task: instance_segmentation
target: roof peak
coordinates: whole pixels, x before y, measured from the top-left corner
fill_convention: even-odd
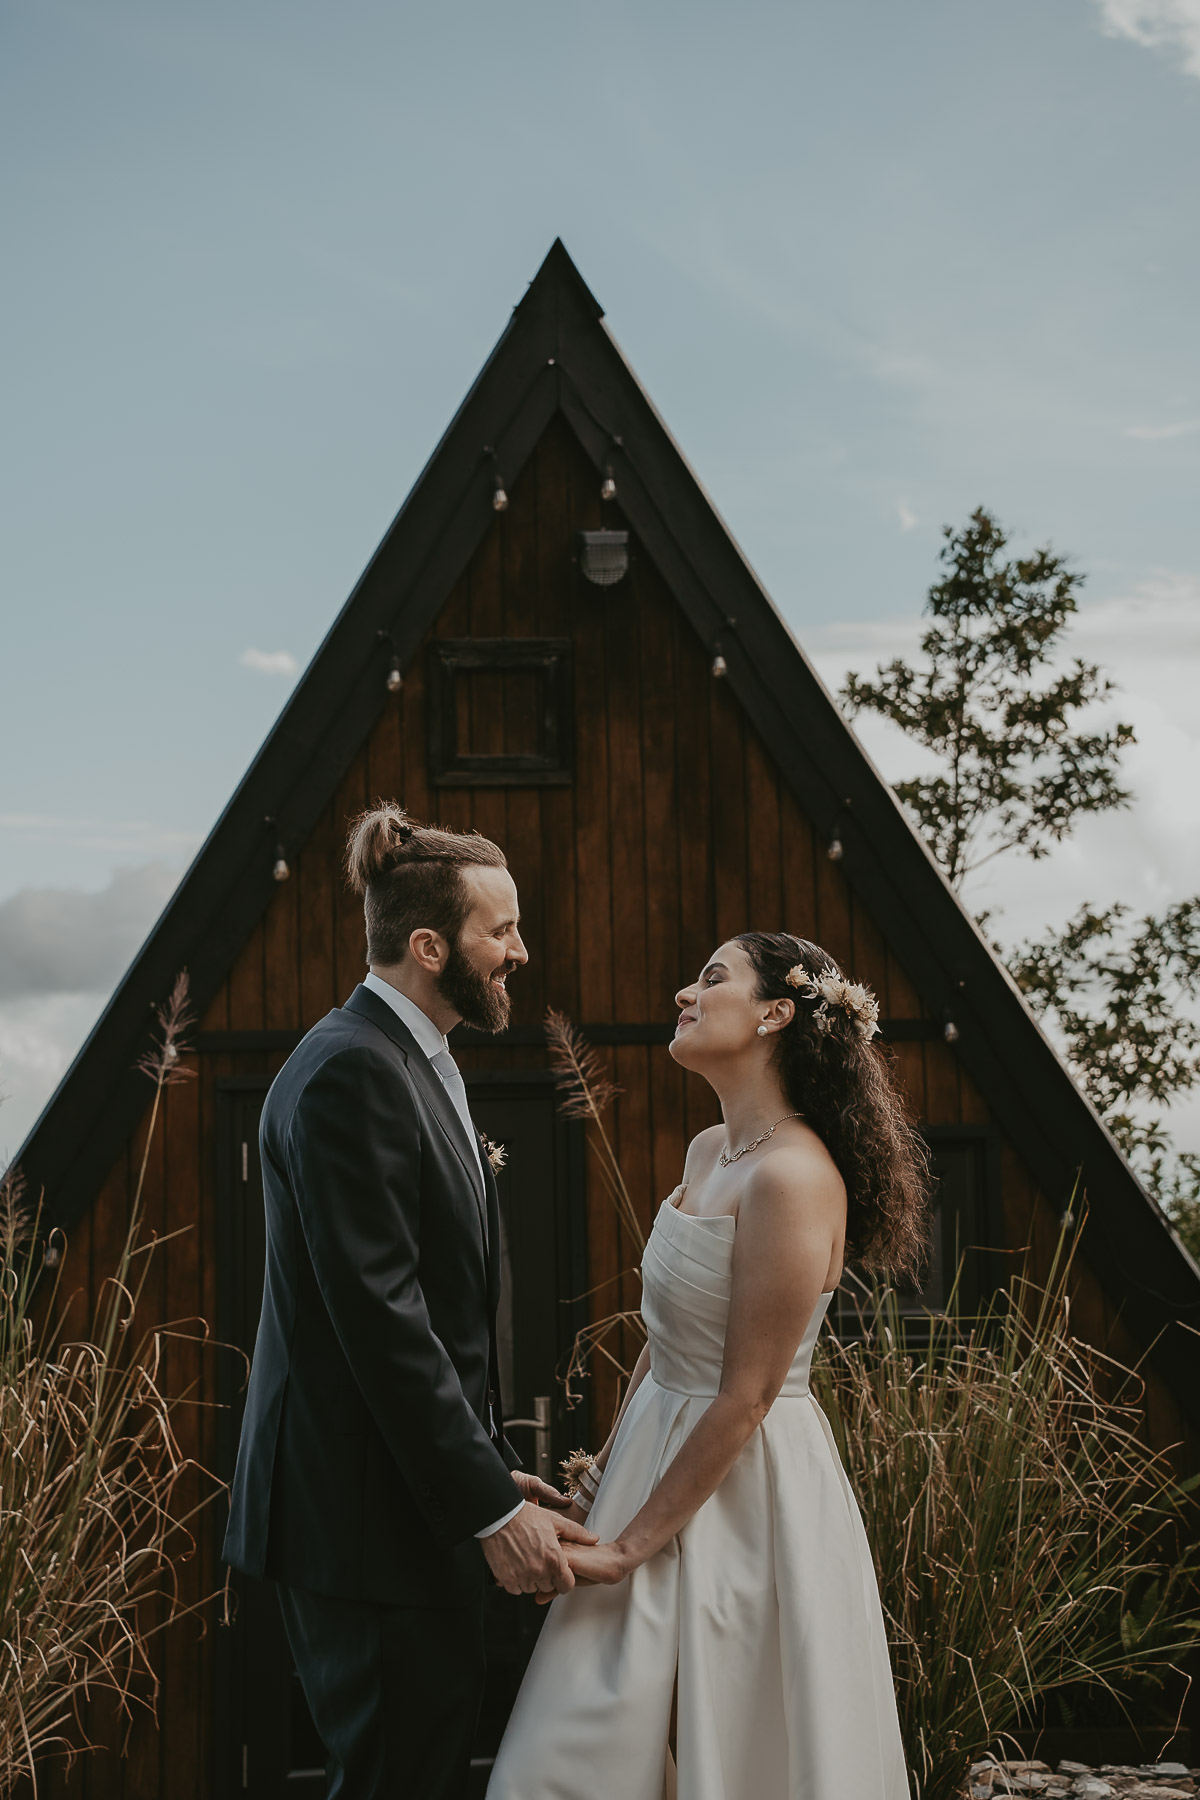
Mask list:
[[[551,291],[566,289],[582,302],[589,315],[596,320],[604,318],[604,310],[586,283],[560,237],[556,237],[529,285],[520,307],[535,296],[539,298]]]

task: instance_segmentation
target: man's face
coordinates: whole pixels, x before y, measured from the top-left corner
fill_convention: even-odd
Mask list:
[[[466,1024],[493,1034],[506,1028],[512,1007],[505,983],[512,969],[528,962],[528,955],[519,933],[519,908],[516,887],[507,869],[468,866],[462,873],[472,902],[456,943],[450,946],[447,964],[436,979],[439,993]]]

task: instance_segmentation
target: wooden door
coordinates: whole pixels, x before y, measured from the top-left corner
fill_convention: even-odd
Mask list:
[[[503,1277],[499,1319],[506,1413],[519,1421],[511,1435],[527,1466],[551,1472],[572,1446],[589,1441],[583,1408],[568,1417],[560,1373],[585,1310],[579,1301],[587,1286],[581,1131],[557,1118],[551,1079],[541,1070],[467,1075],[472,1110],[480,1128],[508,1154],[498,1182],[501,1206]],[[324,1756],[293,1667],[272,1585],[234,1575],[237,1623],[217,1632],[214,1797],[244,1794],[256,1800],[296,1800],[325,1793]],[[220,1336],[251,1354],[257,1327],[264,1267],[264,1224],[257,1140],[265,1082],[222,1083],[219,1119]],[[472,1761],[474,1789],[482,1796],[501,1733],[544,1613],[529,1600],[488,1588],[487,1604],[488,1679]],[[243,1396],[230,1380],[221,1446],[222,1476],[232,1477]]]

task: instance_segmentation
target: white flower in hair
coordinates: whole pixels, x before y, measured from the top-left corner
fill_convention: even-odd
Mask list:
[[[867,1041],[878,1032],[879,1007],[875,998],[867,987],[849,981],[842,976],[826,975],[817,980],[799,963],[791,969],[785,978],[786,982],[807,998],[819,1000],[813,1015],[815,1027],[822,1034],[828,1034],[834,1026],[833,1011],[841,1012],[849,1018],[857,1035]]]

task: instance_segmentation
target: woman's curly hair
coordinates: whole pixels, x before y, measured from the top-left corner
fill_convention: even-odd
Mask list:
[[[891,1076],[884,1055],[863,1032],[861,1018],[845,1006],[823,1004],[818,983],[845,979],[835,960],[818,945],[787,933],[747,932],[735,938],[753,965],[761,999],[793,999],[796,1017],[779,1033],[775,1054],[787,1099],[824,1141],[845,1184],[848,1200],[846,1258],[869,1271],[919,1283],[928,1261],[930,1179],[928,1151]],[[797,987],[794,977],[798,965],[812,980]]]

